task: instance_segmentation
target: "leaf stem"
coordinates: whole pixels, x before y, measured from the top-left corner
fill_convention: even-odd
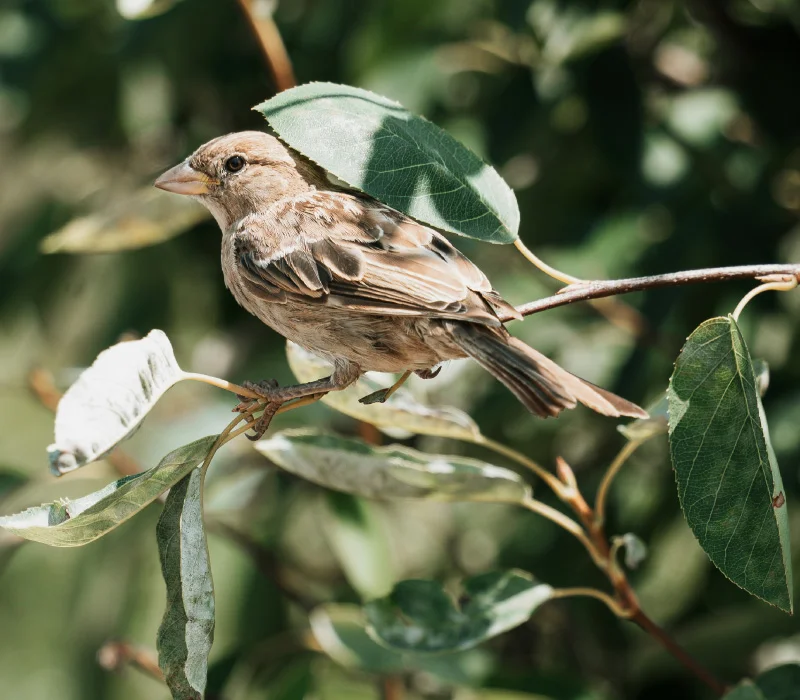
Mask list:
[[[764,292],[772,290],[777,291],[790,291],[794,289],[798,286],[798,277],[790,275],[778,275],[783,279],[767,279],[764,283],[753,289],[744,296],[737,306],[732,315],[734,320],[738,322],[739,316],[749,302],[756,296]]]
[[[591,597],[601,601],[617,616],[624,619],[630,619],[632,612],[625,609],[613,598],[609,595],[596,589],[580,587],[572,587],[574,588],[553,589],[550,599],[560,599],[574,597]]]
[[[568,285],[583,282],[581,279],[560,271],[546,263],[537,256],[518,238],[514,241],[514,245],[517,249],[527,260],[541,271],[553,278]]]
[[[228,391],[237,395],[253,399],[259,399],[263,397],[244,387],[220,378],[198,373],[188,372],[183,372],[182,379],[196,381],[208,384]]]
[[[756,279],[773,275],[782,275],[791,276],[800,281],[800,264],[772,264],[699,269],[653,276],[612,280],[587,281],[570,284],[554,295],[518,306],[517,310],[523,317],[561,306],[573,303],[656,288],[689,284],[744,279]],[[503,322],[514,320],[510,314],[500,317]]]
[[[598,527],[602,528],[605,521],[606,504],[609,490],[612,483],[621,468],[629,458],[644,441],[639,440],[631,440],[626,443],[614,459],[606,471],[604,475],[598,490],[595,502],[594,517],[594,524]]]
[[[262,50],[273,78],[277,92],[296,86],[296,81],[291,61],[287,52],[279,30],[270,11],[260,11],[256,8],[257,0],[239,0],[240,5]]]
[[[481,435],[474,442],[487,448],[512,460],[525,467],[534,473],[548,485],[562,500],[563,486],[557,477],[535,462],[523,454],[501,443]]]

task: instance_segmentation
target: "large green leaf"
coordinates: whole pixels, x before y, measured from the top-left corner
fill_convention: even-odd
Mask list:
[[[380,642],[391,648],[417,653],[436,653],[466,649],[526,622],[538,607],[550,598],[553,589],[549,586],[536,581],[528,574],[518,571],[488,573],[464,580],[458,604],[437,582],[424,580],[409,580],[398,583],[388,597],[368,602],[365,607],[370,633]]]
[[[284,91],[256,107],[283,141],[346,183],[415,218],[438,228],[493,243],[510,243],[517,238],[519,212],[515,196],[497,172],[450,135],[429,121],[408,111],[396,102],[362,89],[328,83],[311,83]]]
[[[102,352],[88,369],[84,371],[59,402],[55,423],[55,443],[48,448],[51,469],[58,475],[75,469],[100,458],[133,433],[147,414],[166,391],[184,377],[167,337],[161,330],[154,330],[141,340],[119,343]]]
[[[218,436],[209,436],[179,448],[165,456],[157,466],[149,470],[115,481],[99,491],[71,501],[64,500],[28,509],[20,513],[0,518],[1,527],[21,537],[53,546],[68,547],[84,545],[102,536],[130,518],[187,475],[203,461],[216,440]]]
[[[359,399],[390,385],[391,380],[385,385],[380,385],[365,374],[347,390],[328,393],[321,401],[346,415],[374,425],[395,438],[405,437],[408,433],[446,437],[474,442],[480,442],[482,436],[478,427],[469,415],[452,407],[429,407],[416,400],[407,390],[400,388],[385,403],[361,404]],[[287,340],[287,356],[289,364],[299,382],[308,382],[332,373],[332,366],[320,358]]]
[[[175,700],[201,700],[207,681],[208,657],[213,640],[215,620],[214,593],[203,520],[201,491],[203,479],[202,469],[197,468],[187,475],[170,491],[157,526],[157,536],[162,572],[167,588],[167,607],[157,638],[159,665]]]
[[[786,500],[779,470],[771,446],[752,361],[742,335],[733,317],[710,319],[697,328],[688,339],[676,363],[668,394],[671,456],[677,479],[679,497],[686,519],[703,548],[717,567],[735,583],[751,593],[787,611],[792,609],[792,580]]]
[[[480,501],[520,503],[530,495],[530,488],[515,472],[468,458],[425,454],[404,446],[373,447],[361,441],[306,430],[281,432],[256,443],[256,448],[283,469],[328,488],[370,498],[408,498],[447,501]]]

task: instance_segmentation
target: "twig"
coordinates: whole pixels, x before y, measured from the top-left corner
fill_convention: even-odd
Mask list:
[[[518,306],[517,311],[524,316],[577,302],[657,288],[689,284],[744,279],[756,279],[773,275],[784,275],[791,276],[800,281],[800,265],[783,264],[785,265],[772,264],[699,269],[653,276],[612,280],[591,281],[571,284],[554,295]],[[514,319],[508,314],[501,317],[504,322]]]
[[[379,686],[380,700],[403,700],[405,693],[405,686],[402,677],[398,676],[384,676],[378,680]]]
[[[563,500],[562,485],[558,478],[523,454],[503,444],[481,435],[474,443],[488,448],[520,464],[530,470],[546,483],[555,492],[557,496]]]
[[[631,615],[629,611],[625,609],[613,598],[604,592],[590,588],[577,587],[573,588],[554,589],[551,593],[549,600],[576,597],[591,597],[601,601],[617,616],[623,619],[629,619]]]
[[[594,512],[594,525],[602,528],[605,520],[605,514],[608,491],[616,475],[627,460],[643,442],[639,440],[631,440],[626,443],[611,464],[604,475],[596,496]]]
[[[241,7],[247,18],[253,32],[258,40],[274,81],[277,93],[296,85],[296,81],[292,65],[281,36],[273,17],[274,3],[261,3],[265,9],[260,9],[258,0],[238,0]]]
[[[764,283],[753,289],[743,297],[732,314],[733,318],[737,321],[741,313],[749,302],[756,296],[767,291],[790,291],[794,289],[798,286],[798,280],[797,276],[791,275],[776,275],[763,279]]]
[[[97,655],[97,661],[102,668],[109,671],[115,671],[128,664],[141,671],[158,681],[164,682],[163,672],[159,668],[155,653],[151,650],[136,646],[123,641],[110,641],[99,649]]]

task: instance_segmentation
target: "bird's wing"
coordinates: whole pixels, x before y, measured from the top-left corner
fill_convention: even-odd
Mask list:
[[[497,326],[499,312],[518,316],[516,310],[495,292],[486,276],[439,233],[367,197],[327,191],[316,191],[275,204],[270,211],[243,219],[235,237],[235,251],[245,283],[253,294],[276,303],[296,299],[371,313],[395,315],[419,315],[470,320]]]

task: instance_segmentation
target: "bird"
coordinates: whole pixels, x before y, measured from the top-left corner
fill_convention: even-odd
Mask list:
[[[647,418],[641,407],[576,376],[508,332],[502,319],[522,319],[520,313],[495,290],[486,275],[439,231],[400,212],[361,191],[352,189],[268,132],[246,131],[223,135],[204,144],[181,163],[163,173],[153,184],[162,190],[194,198],[208,209],[222,230],[221,263],[225,285],[242,307],[286,338],[333,364],[331,376],[302,384],[280,387],[275,380],[245,383],[267,406],[250,439],[261,438],[278,407],[292,400],[314,401],[328,392],[344,390],[369,370],[403,375],[392,387],[360,399],[366,403],[385,400],[412,372],[424,378],[435,376],[445,361],[470,357],[505,385],[532,415],[550,418],[580,403],[605,416]]]

